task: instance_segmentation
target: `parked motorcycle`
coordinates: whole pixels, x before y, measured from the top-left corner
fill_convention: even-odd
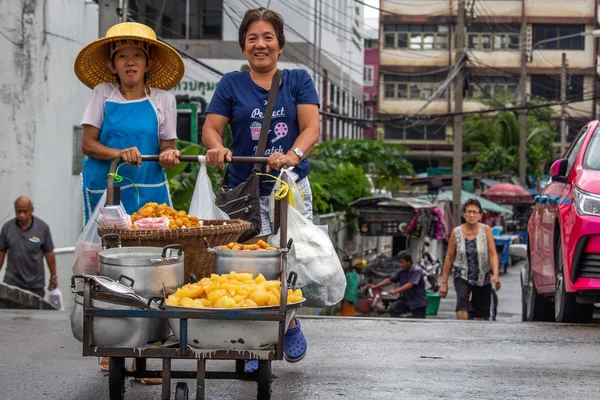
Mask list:
[[[426,284],[426,289],[434,292],[438,292],[440,287],[438,280],[438,278],[441,274],[442,264],[440,260],[433,257],[433,256],[429,251],[429,243],[425,241],[421,255],[420,260],[418,264],[422,269],[424,273],[424,277]]]

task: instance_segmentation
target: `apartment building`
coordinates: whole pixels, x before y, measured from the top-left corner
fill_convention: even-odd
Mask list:
[[[281,14],[285,22],[286,43],[280,61],[280,68],[305,68],[311,75],[321,99],[322,123],[323,140],[333,140],[343,138],[354,139],[363,138],[362,126],[352,119],[363,119],[362,81],[363,76],[362,21],[363,6],[351,0],[273,0],[268,2],[269,8]],[[246,62],[238,43],[238,28],[246,10],[268,5],[264,3],[252,0],[138,0],[129,2],[129,18],[153,26],[162,39],[217,71],[224,73],[242,68]],[[195,64],[188,59],[186,65],[190,72],[175,90],[176,94],[187,95],[209,101],[219,81],[219,76]]]
[[[376,34],[369,37],[365,37],[364,42],[364,62],[363,85],[364,117],[367,121],[376,119],[377,113],[378,80],[379,70],[378,66],[379,58],[379,49],[377,36]],[[375,123],[370,122],[366,122],[363,130],[364,138],[369,139],[373,139],[377,138],[377,128]]]
[[[521,61],[522,45],[528,53],[526,91],[530,98],[537,97],[549,102],[559,101],[562,52],[567,56],[567,99],[571,102],[567,107],[568,142],[572,139],[582,125],[597,115],[595,95],[598,88],[597,58],[598,52],[597,40],[591,33],[598,27],[598,5],[596,0],[478,0],[466,2],[466,45],[468,80],[468,88],[463,108],[465,112],[479,110],[489,106],[483,104],[478,98],[491,98],[501,93],[517,101]],[[442,115],[454,112],[452,85],[445,89],[440,97],[428,103],[426,102],[447,79],[455,64],[457,0],[405,0],[401,2],[381,0],[380,7],[379,91],[377,111],[379,116],[402,117],[416,113],[432,117],[426,121],[414,122],[394,121],[383,125],[383,137],[386,141],[403,144],[411,150],[406,154],[418,170],[428,167],[452,166],[452,117]],[[520,32],[523,18],[527,23],[526,38],[522,42]],[[554,114],[559,115],[560,107],[556,105]],[[570,36],[561,40],[552,39],[564,36]]]

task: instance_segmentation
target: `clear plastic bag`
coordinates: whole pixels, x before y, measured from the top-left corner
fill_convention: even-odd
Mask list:
[[[301,288],[304,296],[307,300],[305,305],[312,307],[322,307],[334,305],[343,299],[346,287],[346,279],[343,269],[332,242],[327,234],[302,215],[294,207],[288,207],[287,236],[293,239],[293,243],[288,260],[288,271],[294,271],[297,275],[296,287]],[[270,237],[268,241],[273,246],[279,246],[279,233]]]
[[[196,182],[194,193],[192,198],[188,214],[197,217],[201,220],[229,220],[230,218],[226,213],[217,207],[215,202],[216,197],[213,191],[211,182],[207,172],[205,156],[198,156],[200,164],[200,168]]]
[[[65,310],[64,305],[62,293],[60,289],[56,288],[55,289],[48,291],[46,295],[46,300],[53,306],[57,309],[63,311]]]
[[[73,275],[79,275],[83,274],[96,275],[99,273],[99,258],[98,253],[102,250],[101,239],[98,234],[98,228],[100,224],[100,217],[101,209],[104,205],[106,201],[106,190],[97,204],[91,217],[79,236],[75,244],[74,259],[72,269]]]

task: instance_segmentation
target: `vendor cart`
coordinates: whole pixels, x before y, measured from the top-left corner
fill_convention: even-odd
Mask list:
[[[273,307],[260,307],[244,309],[190,309],[164,306],[164,298],[149,299],[147,308],[132,310],[99,309],[92,306],[94,292],[97,288],[94,279],[84,276],[83,299],[83,356],[110,357],[109,368],[109,399],[124,399],[125,377],[146,378],[162,378],[162,399],[171,399],[171,379],[196,379],[196,399],[205,399],[205,379],[235,379],[256,381],[258,385],[258,399],[270,399],[272,382],[271,361],[284,359],[284,336],[288,323],[303,302],[287,305],[287,288],[295,284],[292,278],[288,283],[287,274],[288,252],[292,244],[287,237],[287,199],[276,202],[275,232],[281,228],[279,252],[281,267],[280,277],[281,283],[280,305]],[[146,345],[142,347],[110,347],[94,345],[93,322],[95,318],[170,318],[174,333],[178,333],[179,340],[171,338],[161,345]],[[276,333],[274,342],[250,348],[244,343],[244,329],[234,333],[235,338],[229,346],[202,348],[202,330],[205,326],[219,321],[219,329],[230,333],[230,329],[238,329],[248,323],[248,331],[253,331],[256,323],[267,324]],[[235,371],[206,371],[207,359],[235,360]],[[196,369],[181,371],[171,369],[172,359],[197,360]],[[259,359],[259,370],[254,373],[244,373],[244,360]],[[188,399],[187,383],[179,382],[176,387],[175,399]],[[267,157],[233,157],[232,162],[266,163]],[[148,370],[146,363],[147,358],[162,359],[162,370]],[[137,367],[134,372],[125,368],[125,358],[135,358]],[[114,183],[109,177],[108,204],[113,204]],[[181,156],[180,161],[197,162],[197,156]],[[158,161],[158,156],[142,156],[143,162]],[[113,173],[121,159],[116,159],[110,167]]]

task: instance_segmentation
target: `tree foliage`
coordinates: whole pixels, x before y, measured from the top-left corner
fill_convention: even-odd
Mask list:
[[[464,137],[465,166],[473,167],[475,172],[509,172],[517,175],[519,166],[519,153],[520,129],[517,113],[509,112],[500,112],[492,116],[486,115],[473,115],[465,118],[463,127]],[[527,140],[526,145],[527,171],[528,175],[542,176],[542,163],[551,161],[555,156],[553,149],[553,144],[556,133],[556,128],[550,121],[552,114],[551,108],[541,108],[528,111],[527,120]],[[489,102],[490,106],[496,107],[500,100],[496,99],[493,103]]]

